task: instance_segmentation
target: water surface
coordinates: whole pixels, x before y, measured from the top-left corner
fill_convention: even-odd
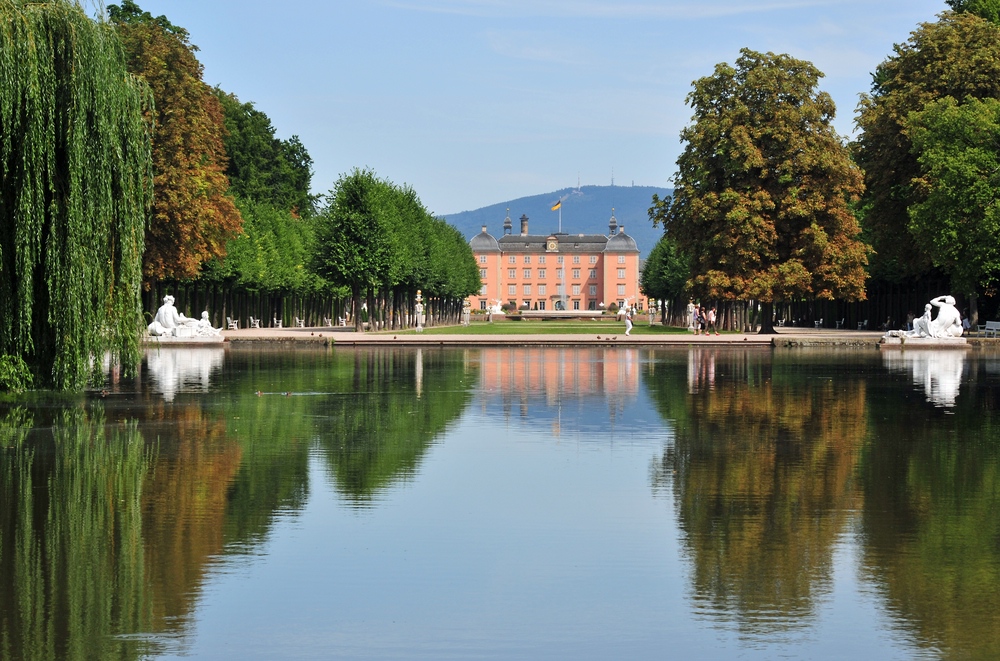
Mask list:
[[[997,426],[1000,356],[980,352],[727,349],[389,349],[265,351],[212,349],[149,352],[140,378],[82,398],[35,395],[0,401],[0,653],[3,659],[96,658],[590,659],[653,658],[971,659],[1000,657],[1000,431]]]

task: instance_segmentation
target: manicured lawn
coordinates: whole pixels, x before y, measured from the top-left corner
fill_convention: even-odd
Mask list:
[[[576,320],[533,320],[511,321],[505,319],[492,322],[473,321],[470,326],[452,326],[425,328],[423,334],[490,335],[576,334],[611,335],[624,335],[625,325],[623,321],[608,320],[604,321]],[[642,335],[683,334],[689,333],[688,329],[667,327],[656,324],[651,327],[646,320],[635,322],[632,334]],[[408,329],[408,331],[389,331],[395,334],[416,332]]]

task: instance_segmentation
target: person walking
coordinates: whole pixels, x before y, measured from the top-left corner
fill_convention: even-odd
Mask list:
[[[713,330],[716,336],[720,335],[718,331],[716,323],[717,317],[717,309],[713,305],[707,313],[706,335],[710,335]]]
[[[632,310],[630,306],[626,308],[625,315],[625,324],[626,328],[625,335],[629,336],[631,331],[633,327],[632,314]]]

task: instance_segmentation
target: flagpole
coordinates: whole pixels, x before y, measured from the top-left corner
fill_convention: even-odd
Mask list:
[[[558,229],[559,233],[561,233],[561,203],[560,201],[560,206],[558,212],[559,212]]]

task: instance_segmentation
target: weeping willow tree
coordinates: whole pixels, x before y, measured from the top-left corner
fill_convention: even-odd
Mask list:
[[[30,365],[41,383],[62,389],[80,389],[106,353],[128,370],[138,364],[142,318],[140,295],[145,216],[152,197],[150,128],[142,113],[152,102],[147,86],[127,72],[120,43],[110,24],[90,19],[78,2],[67,0],[0,0],[0,355],[20,356]]]

